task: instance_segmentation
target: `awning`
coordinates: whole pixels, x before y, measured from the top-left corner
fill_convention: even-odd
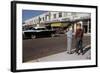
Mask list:
[[[62,25],[62,23],[53,23],[52,22],[51,27],[61,27]]]
[[[67,24],[63,23],[65,24],[61,23],[53,23],[52,22],[51,27],[65,27],[69,24],[65,23]]]

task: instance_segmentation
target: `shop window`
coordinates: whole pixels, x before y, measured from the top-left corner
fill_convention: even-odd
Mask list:
[[[54,18],[56,18],[56,14],[54,14]]]
[[[59,17],[62,17],[62,12],[59,12]]]
[[[43,20],[44,22],[44,17],[42,18]]]
[[[91,33],[91,21],[89,21],[89,33]]]

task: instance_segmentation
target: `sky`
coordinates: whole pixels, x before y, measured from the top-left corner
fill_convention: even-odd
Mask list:
[[[45,13],[46,11],[33,10],[22,10],[22,22],[24,22],[26,20],[39,15]]]

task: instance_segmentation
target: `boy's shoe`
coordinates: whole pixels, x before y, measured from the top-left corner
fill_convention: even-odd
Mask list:
[[[72,54],[72,52],[67,52],[68,54]]]
[[[79,55],[80,55],[80,53],[76,53]]]
[[[73,54],[78,55],[80,55],[76,52]]]

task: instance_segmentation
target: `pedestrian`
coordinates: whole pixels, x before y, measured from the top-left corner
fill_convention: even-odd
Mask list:
[[[67,35],[67,52],[68,54],[72,54],[71,50],[72,46],[71,48],[72,44],[72,26],[69,26],[66,33]]]
[[[83,47],[82,49],[83,41],[83,29],[81,27],[81,23],[77,23],[76,28],[75,38],[76,40],[76,50],[75,51],[78,55],[81,54],[83,55]],[[79,53],[79,51],[80,51],[80,52]]]

